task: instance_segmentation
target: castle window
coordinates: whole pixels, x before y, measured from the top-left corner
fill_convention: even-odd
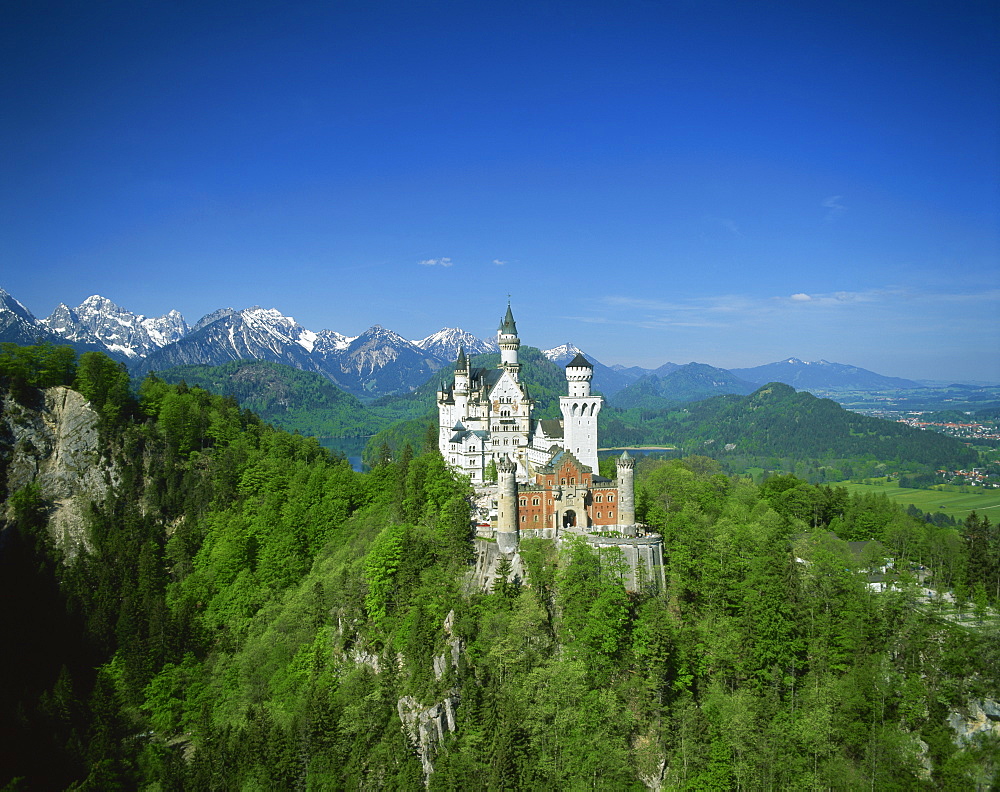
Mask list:
[[[608,502],[613,502],[615,498],[614,499],[614,495],[609,495],[608,498]]]
[[[526,522],[526,515],[521,515],[521,522]]]
[[[526,498],[522,498],[519,502],[520,506],[524,507],[525,506],[527,505],[527,500]]]
[[[575,485],[575,477],[570,477],[570,482],[569,480],[570,485]]]
[[[599,503],[602,502],[602,496],[600,495],[596,495],[595,498],[595,502]]]
[[[537,506],[541,503],[540,502],[539,498],[536,497],[532,499],[532,505]]]
[[[561,485],[565,485],[567,483],[565,477],[562,477],[560,480]]]
[[[598,518],[596,519],[601,519],[602,515],[601,512],[597,512],[596,517]]]
[[[537,514],[533,516],[533,522],[539,522],[539,514],[538,516]]]
[[[608,516],[610,519],[614,519],[614,512],[610,512],[609,511]]]

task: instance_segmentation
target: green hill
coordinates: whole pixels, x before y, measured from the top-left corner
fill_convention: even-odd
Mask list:
[[[356,397],[336,387],[325,376],[299,370],[286,365],[263,361],[235,361],[220,366],[186,365],[165,369],[156,375],[165,382],[175,384],[183,381],[189,386],[202,388],[212,393],[234,397],[243,408],[251,410],[265,420],[287,430],[320,437],[341,437],[371,434],[384,426],[386,421],[369,409]]]
[[[797,459],[818,459],[867,457],[885,461],[898,460],[930,466],[960,467],[975,464],[978,456],[957,439],[848,411],[835,403],[775,382],[748,395],[725,395],[688,403],[657,396],[652,386],[638,402],[644,406],[625,409],[606,407],[601,417],[601,443],[606,446],[670,443],[713,456],[769,456]],[[185,382],[216,394],[233,396],[242,406],[283,429],[320,437],[370,437],[365,457],[370,462],[384,444],[395,452],[408,443],[416,450],[426,445],[436,421],[435,392],[453,377],[453,366],[443,369],[410,394],[383,397],[367,405],[333,385],[322,376],[271,362],[240,361],[218,366],[183,366],[163,371],[157,376],[169,383]],[[559,418],[558,399],[565,391],[565,372],[533,347],[521,348],[522,378],[536,402],[536,417]],[[689,386],[691,394],[704,372],[692,371],[675,382],[674,394]],[[499,354],[473,357],[472,366],[491,368],[499,364]],[[666,383],[673,375],[658,380]]]
[[[822,399],[780,383],[770,383],[747,396],[731,395],[720,396],[679,407],[668,403],[659,409],[610,410],[603,423],[601,443],[608,446],[639,444],[674,443],[686,449],[714,455],[767,456],[797,458],[833,458],[870,457],[881,460],[899,460],[927,465],[959,467],[973,464],[979,459],[975,452],[956,439],[848,411],[829,399]]]

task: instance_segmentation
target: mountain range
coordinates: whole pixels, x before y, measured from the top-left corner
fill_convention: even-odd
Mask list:
[[[24,306],[0,287],[0,340],[23,344],[44,342],[69,343],[80,351],[100,350],[127,364],[134,377],[183,365],[219,365],[238,360],[259,360],[286,364],[301,370],[321,374],[348,393],[367,398],[413,391],[435,372],[455,361],[460,346],[471,354],[489,354],[499,351],[495,339],[483,340],[459,328],[445,328],[422,339],[409,340],[377,324],[353,338],[332,330],[311,331],[274,308],[219,309],[203,317],[191,327],[176,309],[160,317],[147,317],[130,311],[99,295],[90,296],[75,308],[62,303],[45,319],[38,319]],[[684,365],[668,362],[655,369],[606,365],[583,352],[594,368],[594,389],[624,405],[637,406],[654,395],[683,401],[726,393],[749,393],[757,385],[777,380],[801,389],[890,389],[922,387],[919,383],[877,374],[858,367],[824,361],[809,363],[793,358],[759,367],[726,370],[695,363]],[[561,366],[583,351],[568,342],[543,352],[548,359]]]
[[[865,390],[896,389],[908,389],[924,387],[921,383],[906,379],[880,375],[859,367],[820,360],[815,362],[806,362],[792,357],[785,360],[750,368],[738,368],[730,370],[733,375],[756,385],[761,385],[771,382],[781,382],[792,386],[799,390],[835,388]]]

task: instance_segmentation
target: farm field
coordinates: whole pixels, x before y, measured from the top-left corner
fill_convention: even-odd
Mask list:
[[[866,492],[886,494],[891,500],[906,505],[912,504],[926,513],[942,512],[958,520],[964,520],[972,511],[989,516],[992,523],[1000,520],[1000,490],[994,489],[970,493],[899,488],[897,482],[887,482],[883,484],[866,484],[842,482],[831,486],[844,487],[852,494]]]

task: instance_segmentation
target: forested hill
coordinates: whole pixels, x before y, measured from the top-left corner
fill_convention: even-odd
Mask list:
[[[252,411],[262,418],[283,428],[317,436],[351,436],[361,434],[370,429],[372,420],[366,408],[358,398],[336,387],[324,376],[270,361],[235,361],[218,366],[188,365],[173,367],[157,373],[158,377],[167,383],[176,384],[182,381],[191,387],[200,387],[212,393],[233,396],[244,408]]]
[[[523,540],[520,551],[527,579],[501,563],[490,591],[474,584],[476,544],[472,543],[468,483],[453,477],[439,454],[407,455],[360,474],[311,439],[274,429],[227,397],[147,378],[134,398],[125,370],[104,355],[0,350],[0,579],[0,790],[264,790],[813,789],[971,789],[1000,781],[1000,741],[983,709],[1000,707],[1000,646],[989,607],[1000,599],[999,531],[988,519],[972,517],[959,529],[932,524],[881,499],[777,476],[760,485],[724,476],[711,459],[636,460],[637,514],[663,536],[665,568],[625,591],[621,553],[595,552],[584,541]],[[88,449],[105,494],[83,505],[86,542],[74,546],[51,530],[60,484],[94,471],[70,466],[49,440],[72,437]],[[975,619],[958,625],[918,602],[908,567],[925,564],[935,586],[974,600]],[[875,595],[866,584],[868,570],[888,555],[897,559],[899,590]],[[832,531],[850,540],[876,539],[860,559]],[[78,405],[70,423],[62,423],[69,401]]]
[[[725,395],[689,404],[653,410],[609,410],[602,416],[601,441],[603,445],[674,443],[685,449],[718,457],[726,454],[821,459],[826,458],[871,457],[881,460],[900,460],[934,466],[962,467],[975,464],[979,456],[959,440],[935,433],[912,428],[903,424],[865,416],[846,410],[832,400],[822,399],[780,383],[770,383],[747,396]]]
[[[646,406],[622,409],[606,406],[601,416],[600,440],[603,446],[674,444],[695,452],[723,458],[727,455],[803,459],[868,457],[882,461],[900,460],[927,466],[957,468],[976,464],[977,454],[956,439],[847,411],[832,401],[774,382],[748,396],[728,395],[682,404],[650,393],[639,402]],[[320,437],[371,436],[365,460],[373,462],[384,443],[395,452],[408,444],[418,449],[426,444],[430,427],[436,426],[435,394],[439,386],[453,377],[453,365],[442,370],[410,394],[384,397],[366,405],[320,376],[275,363],[256,361],[238,361],[219,366],[183,366],[163,371],[157,376],[170,383],[184,382],[216,394],[234,396],[241,405],[282,428]],[[558,401],[566,387],[564,370],[533,347],[521,348],[522,378],[536,404],[536,415],[543,418],[559,417]],[[497,353],[473,357],[473,367],[494,368],[500,362]]]

